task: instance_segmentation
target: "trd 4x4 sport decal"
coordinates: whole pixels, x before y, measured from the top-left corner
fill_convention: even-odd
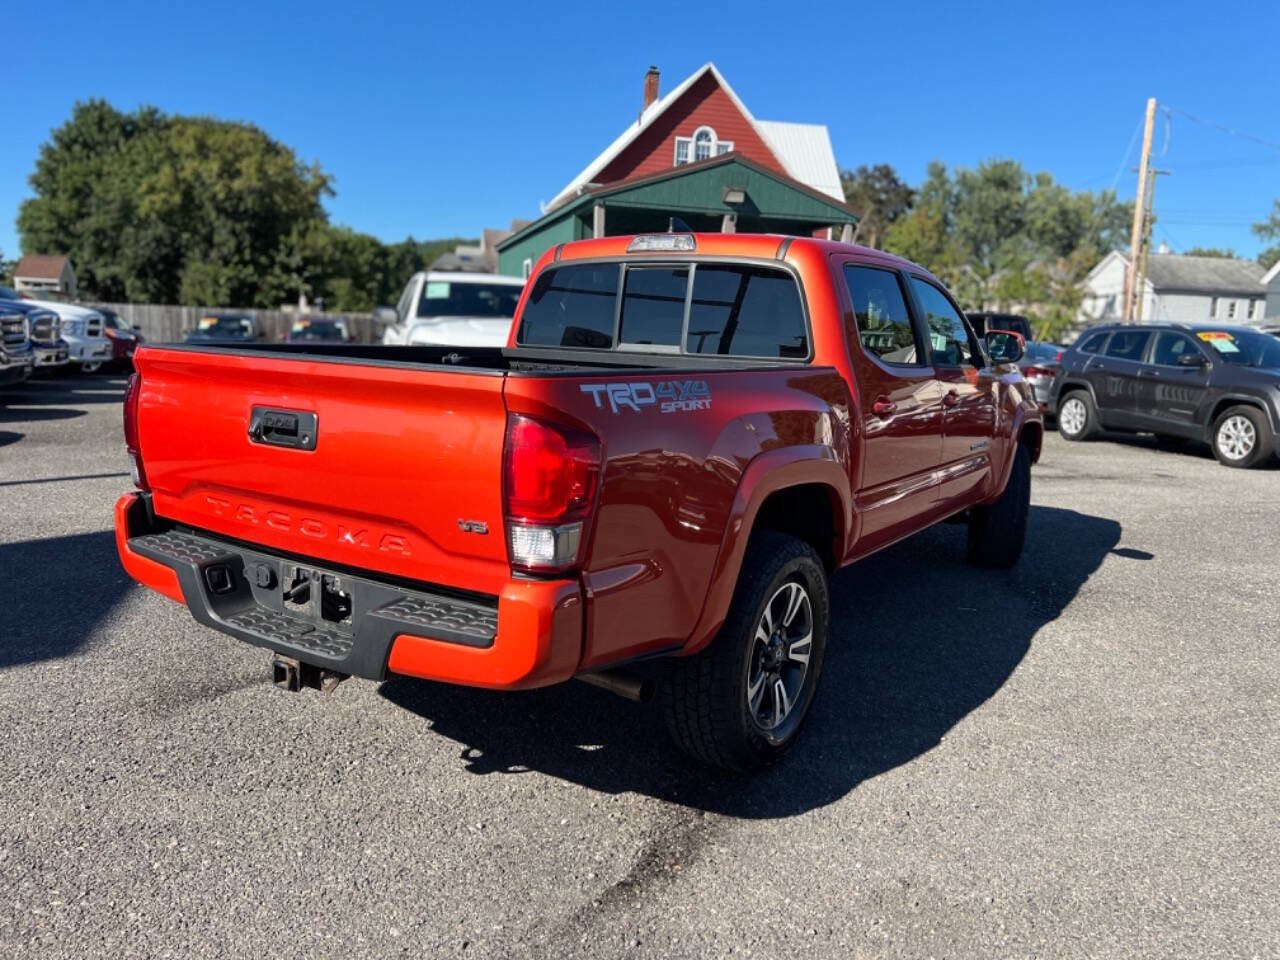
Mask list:
[[[612,413],[617,414],[621,408],[626,407],[639,413],[643,407],[658,405],[661,413],[668,413],[709,409],[711,402],[709,387],[705,380],[674,380],[654,382],[619,382],[582,384],[579,389],[593,396],[597,409],[603,409],[606,400]]]

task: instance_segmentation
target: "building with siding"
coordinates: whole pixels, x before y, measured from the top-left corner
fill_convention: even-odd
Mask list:
[[[1280,312],[1280,270],[1265,271],[1256,261],[1231,258],[1188,256],[1163,251],[1149,255],[1147,273],[1142,293],[1142,319],[1146,322],[1216,323],[1240,325],[1260,325],[1267,316]],[[1119,321],[1122,317],[1125,281],[1129,257],[1117,251],[1107,255],[1086,277],[1078,319],[1081,324]]]
[[[845,202],[829,134],[825,125],[756,120],[715,66],[708,62],[666,95],[659,97],[659,72],[652,66],[645,75],[643,106],[637,118],[543,207],[542,217],[498,243],[499,272],[521,276],[544,251],[557,243],[594,236],[665,230],[674,216],[695,230],[811,234],[829,229],[849,235],[858,216]]]
[[[34,298],[45,298],[74,300],[77,293],[77,279],[69,258],[61,255],[32,255],[28,254],[19,259],[14,271],[13,286],[17,292],[29,294]]]

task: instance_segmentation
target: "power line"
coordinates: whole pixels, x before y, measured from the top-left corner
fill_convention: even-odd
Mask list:
[[[1215,122],[1202,119],[1175,107],[1165,106],[1166,113],[1173,112],[1178,114],[1193,122],[1215,129],[1225,134],[1250,141],[1275,150],[1280,150],[1280,143],[1272,141],[1239,131]]]
[[[1113,178],[1109,192],[1114,194],[1117,188],[1118,183],[1143,126],[1143,122],[1140,118],[1135,127],[1131,138]]]

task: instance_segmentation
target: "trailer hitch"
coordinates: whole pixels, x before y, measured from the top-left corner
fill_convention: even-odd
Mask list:
[[[349,674],[322,668],[292,658],[277,654],[272,657],[271,666],[273,683],[282,689],[296,693],[304,687],[320,690],[326,694],[332,694],[342,681],[349,678]]]

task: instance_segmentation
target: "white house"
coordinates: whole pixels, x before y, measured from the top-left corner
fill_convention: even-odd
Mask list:
[[[1231,258],[1188,256],[1165,252],[1149,254],[1146,280],[1142,294],[1142,318],[1144,322],[1218,323],[1244,325],[1260,325],[1266,316],[1280,314],[1280,270],[1265,271],[1256,261]],[[1084,294],[1077,319],[1083,325],[1118,321],[1122,318],[1125,278],[1129,257],[1117,251],[1106,255],[1084,280]]]

